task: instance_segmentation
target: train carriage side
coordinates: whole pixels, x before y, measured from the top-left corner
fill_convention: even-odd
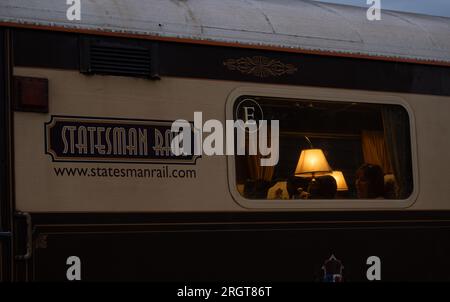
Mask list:
[[[444,64],[332,55],[323,53],[283,51],[274,49],[144,38],[136,36],[17,27],[10,25],[1,27],[1,155],[3,166],[1,178],[0,280],[52,281],[70,279],[69,269],[75,262],[81,266],[81,280],[215,281],[219,280],[268,281],[331,281],[363,281],[368,280],[369,259],[380,261],[382,281],[449,280],[450,190],[446,173],[450,168],[449,148],[450,66]],[[277,126],[270,121],[279,121],[279,137],[269,137],[270,154],[237,155],[232,143],[238,143],[239,124],[228,132],[227,121],[252,118],[269,123],[267,134]],[[174,155],[171,146],[174,135],[170,129],[174,120],[184,120],[203,131],[202,153]],[[367,184],[372,176],[380,180],[378,192]],[[339,264],[338,272],[327,272],[329,260]],[[312,149],[317,151],[311,166],[304,160]],[[261,143],[261,128],[256,128],[255,139]],[[362,174],[362,167],[382,174]],[[263,159],[272,159],[273,165],[261,166]],[[208,154],[210,148],[225,155]]]

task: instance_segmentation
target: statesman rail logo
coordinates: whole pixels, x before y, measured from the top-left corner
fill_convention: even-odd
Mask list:
[[[108,162],[139,163],[153,163],[194,164],[199,156],[192,152],[187,155],[174,155],[171,149],[171,143],[175,135],[171,130],[172,121],[136,120],[60,116],[52,116],[51,120],[45,126],[46,154],[49,154],[54,162]]]

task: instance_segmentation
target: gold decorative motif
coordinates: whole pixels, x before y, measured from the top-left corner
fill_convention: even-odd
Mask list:
[[[280,76],[286,74],[292,74],[298,70],[294,65],[290,64],[286,64],[276,59],[271,59],[266,57],[260,56],[256,56],[252,57],[244,57],[236,59],[227,59],[223,64],[230,70],[234,71],[236,70],[244,74],[254,75],[258,77],[263,78],[271,76]]]

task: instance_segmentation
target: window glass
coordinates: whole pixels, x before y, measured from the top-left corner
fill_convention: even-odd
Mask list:
[[[279,160],[275,166],[260,166],[260,155],[236,155],[235,160],[237,191],[246,199],[300,200],[331,199],[407,199],[413,191],[409,116],[406,110],[400,105],[351,102],[323,101],[300,99],[296,100],[290,99],[254,96],[240,96],[234,104],[234,120],[242,119],[251,112],[257,120],[279,120]],[[257,108],[244,112],[242,108],[251,107],[252,102]],[[247,105],[242,107],[244,101]]]

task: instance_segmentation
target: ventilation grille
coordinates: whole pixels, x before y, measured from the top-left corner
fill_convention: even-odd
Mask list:
[[[108,43],[92,40],[86,40],[82,43],[81,52],[81,72],[89,74],[117,75],[126,76],[152,78],[158,77],[155,68],[155,53],[151,46],[147,47],[130,45],[123,43]]]

